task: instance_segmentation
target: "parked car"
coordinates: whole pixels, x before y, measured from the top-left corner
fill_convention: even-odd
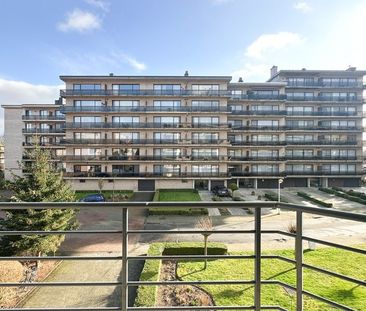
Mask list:
[[[221,197],[225,197],[230,196],[229,189],[224,186],[215,186],[214,188],[213,186],[212,192],[216,195]]]
[[[81,199],[80,198],[80,202],[105,202],[106,200],[103,194],[89,194],[91,195],[87,195]]]

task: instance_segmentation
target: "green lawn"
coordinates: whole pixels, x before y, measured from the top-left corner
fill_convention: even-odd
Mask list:
[[[169,190],[171,189],[158,189],[154,197],[154,201],[167,202],[197,201],[201,201],[200,195],[197,190],[191,189]],[[207,209],[203,208],[198,209],[182,208],[149,208],[149,215],[185,215],[190,216],[203,215],[207,215],[208,213]]]
[[[208,268],[203,270],[203,261],[182,261],[178,263],[177,276],[182,280],[252,280],[254,273],[254,261],[241,259],[221,259],[208,261]],[[356,310],[366,310],[366,288],[340,279],[304,268],[304,289],[334,301],[348,306]],[[366,280],[366,260],[365,256],[333,248],[322,248],[312,251],[305,251],[304,256],[304,262],[362,280]],[[254,292],[253,285],[202,285],[201,287],[211,294],[216,305],[253,305]],[[262,279],[277,280],[296,286],[296,271],[294,265],[275,259],[262,259]],[[291,311],[296,311],[296,297],[281,286],[275,285],[262,285],[262,304],[279,305]],[[153,306],[156,296],[156,286],[140,286],[136,302],[136,306]],[[146,260],[140,280],[148,280],[155,281],[159,279],[160,271],[160,260]],[[308,297],[304,295],[304,311],[328,311],[337,309]],[[264,254],[271,254],[294,258],[294,250],[265,251]],[[160,255],[164,249],[164,245],[160,243],[150,245],[149,255]],[[250,252],[232,253],[235,254],[251,254]],[[366,245],[357,247],[365,249]]]
[[[118,201],[122,201],[125,199],[123,198],[126,194],[127,195],[129,199],[132,196],[133,192],[132,190],[115,190],[114,192],[115,200]],[[99,190],[94,190],[96,191],[75,191],[75,195],[78,202],[81,198],[82,198],[86,196],[86,195],[99,193]],[[113,191],[111,190],[103,190],[102,193],[105,197],[107,201],[113,201]]]

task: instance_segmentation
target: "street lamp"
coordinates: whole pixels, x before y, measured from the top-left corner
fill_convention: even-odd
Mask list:
[[[282,184],[284,180],[281,178],[279,178],[278,181],[278,203],[282,202],[281,201],[281,184]],[[280,213],[280,209],[278,205],[277,214],[279,215]]]

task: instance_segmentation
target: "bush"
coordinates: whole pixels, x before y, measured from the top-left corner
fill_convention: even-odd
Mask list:
[[[335,195],[346,199],[352,201],[362,204],[366,205],[366,200],[361,198],[361,197],[351,195],[347,193],[336,190],[333,187],[332,189],[326,188],[319,188],[320,191],[326,192],[326,193]]]
[[[148,213],[150,215],[178,215],[191,216],[208,215],[208,210],[204,208],[171,208],[167,207],[162,208],[159,207],[155,208],[149,208]]]
[[[332,208],[333,206],[333,204],[331,203],[327,203],[323,201],[316,199],[304,192],[297,192],[297,195],[303,198],[304,198],[309,201],[314,203],[328,208]]]
[[[222,201],[222,198],[217,196],[215,196],[211,198],[213,199],[211,200],[216,201]]]
[[[203,243],[198,242],[194,243],[186,242],[181,243],[155,243],[149,246],[148,256],[173,255],[202,255],[204,251]],[[153,307],[155,304],[158,286],[138,286],[137,293],[134,307]],[[144,267],[140,276],[140,281],[159,281],[160,277],[161,264],[161,260],[145,260]],[[213,255],[223,255],[227,254],[227,248],[225,244],[221,243],[208,243],[208,254]]]
[[[239,189],[236,183],[230,183],[228,187],[232,192],[233,192]]]
[[[243,198],[239,196],[236,196],[231,199],[234,201],[245,201],[244,198]]]

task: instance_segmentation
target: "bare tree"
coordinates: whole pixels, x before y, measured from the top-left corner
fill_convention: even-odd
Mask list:
[[[211,218],[209,216],[205,216],[200,218],[199,219],[196,225],[196,227],[205,232],[201,233],[202,234],[204,238],[204,255],[207,256],[207,249],[208,237],[212,234],[209,232],[206,231],[212,231],[212,229],[213,227]],[[204,267],[205,270],[207,267],[207,258],[205,258]]]

